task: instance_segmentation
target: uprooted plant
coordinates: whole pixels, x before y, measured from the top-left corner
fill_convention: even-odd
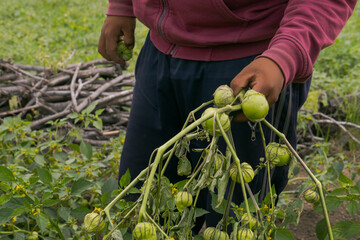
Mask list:
[[[289,164],[290,172],[295,163],[299,162],[316,185],[315,193],[307,193],[307,197],[312,199],[317,198],[321,202],[328,232],[329,239],[334,239],[332,232],[325,201],[323,188],[321,183],[310,170],[305,163],[289,143],[284,134],[280,132],[265,119],[269,109],[266,98],[261,94],[253,90],[242,91],[234,98],[230,87],[222,86],[215,91],[213,100],[203,104],[190,113],[181,131],[163,145],[154,150],[149,162],[149,166],[133,179],[96,217],[96,221],[92,218],[86,217],[85,221],[91,221],[92,231],[99,232],[103,227],[103,217],[107,218],[109,230],[102,239],[122,239],[120,229],[132,229],[132,235],[136,240],[149,239],[198,239],[199,236],[193,236],[192,228],[196,218],[208,212],[195,207],[201,190],[207,188],[212,194],[214,211],[222,212],[223,216],[216,227],[209,227],[201,234],[205,240],[215,239],[271,239],[277,231],[282,229],[276,226],[277,210],[275,202],[277,197],[271,181],[270,172],[273,167]],[[240,160],[235,149],[231,133],[231,119],[229,113],[241,111],[260,128],[265,155],[256,170],[249,164]],[[260,168],[265,168],[267,172],[267,181],[269,192],[263,201],[257,200],[257,195],[253,194],[248,184],[258,172]],[[200,140],[208,140],[209,144],[203,149],[194,149],[202,154],[194,169],[185,155],[189,150],[190,141],[195,139]],[[112,216],[109,211],[116,203],[130,192],[135,191],[139,194],[138,198],[117,216]],[[178,170],[178,175],[187,176],[185,180],[175,183],[170,183],[169,179],[164,175],[169,162],[174,160],[173,155],[179,157]],[[234,193],[235,183],[239,183],[244,200],[240,207],[231,202]],[[263,131],[264,124],[279,137],[279,142],[266,143]],[[217,144],[220,137],[224,138],[227,148],[225,154],[220,151]],[[207,108],[199,118],[195,119],[195,113],[214,103],[218,106]],[[144,182],[140,190],[133,190],[140,182]],[[225,194],[228,184],[230,184],[228,195]],[[228,229],[232,229],[232,234],[228,236]],[[235,215],[230,216],[230,209]]]

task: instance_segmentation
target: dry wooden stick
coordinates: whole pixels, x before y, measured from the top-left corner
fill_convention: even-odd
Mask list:
[[[75,93],[75,89],[74,85],[78,75],[80,67],[81,67],[81,63],[80,62],[77,66],[70,85],[70,90],[71,96],[73,107],[76,112],[79,112],[77,103]]]
[[[106,83],[92,94],[92,95],[87,98],[82,102],[80,104],[78,107],[79,111],[83,110],[83,109],[91,103],[104,91],[115,84],[124,80],[125,79],[130,78],[134,76],[134,73],[126,73],[128,74],[121,75],[114,79]]]
[[[315,113],[312,115],[318,115],[329,120],[331,122],[335,124],[340,127],[343,131],[349,135],[351,139],[355,141],[356,143],[360,144],[360,140],[353,136],[344,126],[334,119],[322,113],[318,112],[319,113]]]
[[[38,108],[41,105],[35,104],[37,105],[29,106],[25,107],[9,111],[3,112],[0,113],[0,117],[6,116],[9,115],[13,115],[20,112],[24,111],[28,111],[29,110]]]

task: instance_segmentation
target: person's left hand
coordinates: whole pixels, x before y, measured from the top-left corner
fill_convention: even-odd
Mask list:
[[[235,97],[243,88],[249,87],[252,89],[265,95],[270,107],[276,102],[283,88],[284,84],[284,77],[282,71],[276,63],[270,59],[263,57],[259,57],[252,62],[241,71],[238,75],[233,78],[230,85],[234,92]],[[233,119],[233,121],[243,122],[248,120],[244,114],[237,114]]]

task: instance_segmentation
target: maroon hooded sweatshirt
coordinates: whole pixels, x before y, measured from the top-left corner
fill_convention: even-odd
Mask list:
[[[322,49],[332,44],[351,15],[357,1],[353,0],[221,0],[110,0],[107,15],[132,16],[137,18],[150,29],[150,37],[155,46],[163,53],[170,54],[176,58],[205,61],[219,61],[235,59],[259,54],[276,62],[283,72],[287,84],[293,81],[298,82],[304,82],[312,73],[314,63]]]

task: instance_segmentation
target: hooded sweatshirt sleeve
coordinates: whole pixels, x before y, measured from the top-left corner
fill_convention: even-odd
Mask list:
[[[134,17],[132,2],[132,0],[109,0],[109,4],[108,9],[106,13],[108,15],[125,16],[129,16]]]
[[[260,56],[269,58],[276,62],[283,72],[285,79],[285,86],[291,82],[302,82],[308,79],[313,70],[313,65],[322,49],[332,44],[344,26],[346,22],[352,13],[357,1],[353,0],[290,0],[286,9],[279,28],[270,43],[268,49]]]

